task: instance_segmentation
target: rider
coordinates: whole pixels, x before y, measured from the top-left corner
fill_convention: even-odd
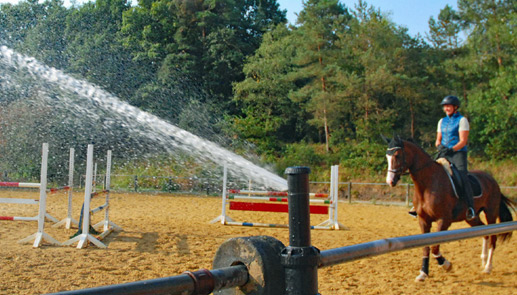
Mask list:
[[[467,177],[468,170],[467,161],[467,145],[469,133],[469,121],[457,111],[460,106],[460,100],[455,96],[449,95],[444,98],[441,103],[446,116],[438,121],[437,134],[435,145],[438,149],[439,153],[456,166],[460,173],[464,187],[468,209],[466,215],[467,220],[473,220],[476,216],[474,206],[472,189]]]

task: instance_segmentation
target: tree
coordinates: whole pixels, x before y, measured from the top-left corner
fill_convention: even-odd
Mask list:
[[[290,95],[293,99],[305,105],[313,115],[310,123],[323,129],[326,152],[330,150],[329,144],[331,134],[329,126],[329,110],[335,102],[335,87],[331,85],[329,77],[335,74],[335,60],[339,49],[336,45],[339,34],[346,30],[350,16],[346,8],[336,0],[310,0],[304,3],[304,7],[299,16],[297,22],[299,26],[295,32],[300,40],[304,40],[301,50],[298,51],[297,60],[299,67],[296,72],[298,80],[306,80],[305,85]]]
[[[131,52],[123,46],[120,33],[124,11],[130,9],[129,3],[125,0],[98,0],[94,2],[87,3],[80,7],[73,8],[66,22],[67,51],[66,53],[69,58],[69,65],[67,70],[80,76],[114,94],[128,100],[142,83],[146,70],[142,65],[132,61]]]
[[[261,41],[262,36],[272,25],[285,21],[285,11],[279,11],[277,1],[223,0],[219,1],[199,0],[191,1],[169,0],[144,2],[139,6],[125,13],[123,31],[125,35],[125,44],[134,49],[135,57],[145,59],[153,63],[157,78],[167,85],[176,80],[191,81],[195,85],[200,85],[208,96],[204,98],[224,106],[228,106],[228,102],[232,95],[232,83],[243,79],[242,68],[245,58],[254,53]]]
[[[508,126],[514,126],[517,121],[517,113],[516,98],[517,88],[515,81],[517,70],[516,56],[517,52],[517,42],[513,32],[517,23],[517,8],[514,1],[476,0],[459,0],[458,5],[458,14],[463,27],[469,34],[466,43],[468,63],[466,64],[469,71],[476,75],[476,82],[469,91],[469,100],[468,109],[471,115],[471,121],[473,126],[472,143],[480,147],[484,147],[484,152],[491,157],[500,157],[515,155],[516,151],[515,139],[517,135],[515,128],[508,128]]]
[[[295,60],[297,50],[300,44],[294,37],[293,33],[284,25],[278,25],[274,30],[266,34],[260,47],[253,56],[249,57],[244,68],[245,79],[241,82],[235,84],[235,95],[234,100],[243,114],[233,117],[233,124],[238,135],[243,138],[255,144],[260,152],[273,154],[281,150],[284,143],[289,142],[297,142],[307,134],[308,127],[305,123],[309,115],[302,109],[298,103],[289,98],[290,92],[297,90],[297,84],[289,75],[296,69]]]

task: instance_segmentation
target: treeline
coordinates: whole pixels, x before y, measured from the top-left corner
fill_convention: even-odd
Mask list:
[[[101,0],[67,8],[60,0],[45,1],[27,0],[16,5],[6,4],[0,6],[0,43],[96,84],[132,104],[196,133],[224,134],[228,139],[239,138],[252,143],[256,151],[269,161],[279,163],[279,172],[286,166],[294,164],[314,165],[341,162],[361,170],[367,168],[377,172],[383,169],[383,148],[378,135],[395,133],[418,140],[425,147],[430,147],[434,139],[437,120],[444,115],[438,104],[445,95],[454,94],[462,100],[461,112],[469,118],[472,127],[470,147],[476,154],[495,158],[514,158],[517,151],[517,39],[514,34],[517,23],[517,3],[510,0],[458,0],[457,11],[446,5],[436,19],[429,19],[430,32],[428,36],[410,36],[406,29],[392,22],[385,13],[359,0],[355,7],[347,7],[336,0],[306,0],[295,25],[287,24],[285,11],[280,10],[277,0],[142,0],[132,6],[126,0]],[[4,105],[9,101],[8,94],[0,92]]]

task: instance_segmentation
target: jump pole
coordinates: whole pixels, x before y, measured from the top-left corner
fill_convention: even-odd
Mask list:
[[[35,205],[39,205],[39,200],[32,199],[14,198],[0,198],[0,204],[18,204]],[[0,187],[13,187],[36,188],[40,188],[40,183],[31,183],[9,182],[0,182]],[[38,216],[31,217],[11,216],[0,216],[0,220],[19,221],[38,221]]]
[[[89,144],[87,148],[87,159],[85,191],[84,211],[83,216],[82,229],[82,233],[71,239],[61,244],[66,245],[70,245],[76,242],[78,242],[77,248],[80,249],[86,246],[89,240],[95,245],[100,248],[106,248],[108,247],[99,240],[89,233],[90,205],[90,201],[92,192],[93,170],[93,145]]]
[[[19,243],[26,243],[30,241],[34,240],[33,247],[38,248],[43,240],[55,245],[60,245],[62,244],[46,233],[44,231],[46,212],[46,195],[47,179],[48,157],[48,143],[43,143],[42,148],[42,158],[40,178],[40,187],[39,185],[40,192],[39,205],[38,224],[38,228],[37,232],[19,241]]]
[[[64,219],[53,225],[53,227],[58,227],[64,224],[66,229],[70,229],[72,224],[78,225],[78,221],[72,218],[72,210],[73,188],[74,166],[75,153],[75,149],[71,147],[69,155],[69,171],[68,188],[69,186],[68,193],[68,202],[67,217]]]

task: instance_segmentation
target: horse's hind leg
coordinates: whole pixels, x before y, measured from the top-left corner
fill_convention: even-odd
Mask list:
[[[497,237],[495,234],[490,236],[485,236],[483,237],[481,257],[481,261],[483,269],[483,273],[490,273],[493,267],[492,264],[493,259],[493,255],[496,245]],[[487,224],[493,224],[496,222],[496,218],[494,214],[490,211],[485,211],[486,218],[487,220]],[[480,219],[478,215],[475,219],[467,222],[472,227],[476,226],[485,225]]]

